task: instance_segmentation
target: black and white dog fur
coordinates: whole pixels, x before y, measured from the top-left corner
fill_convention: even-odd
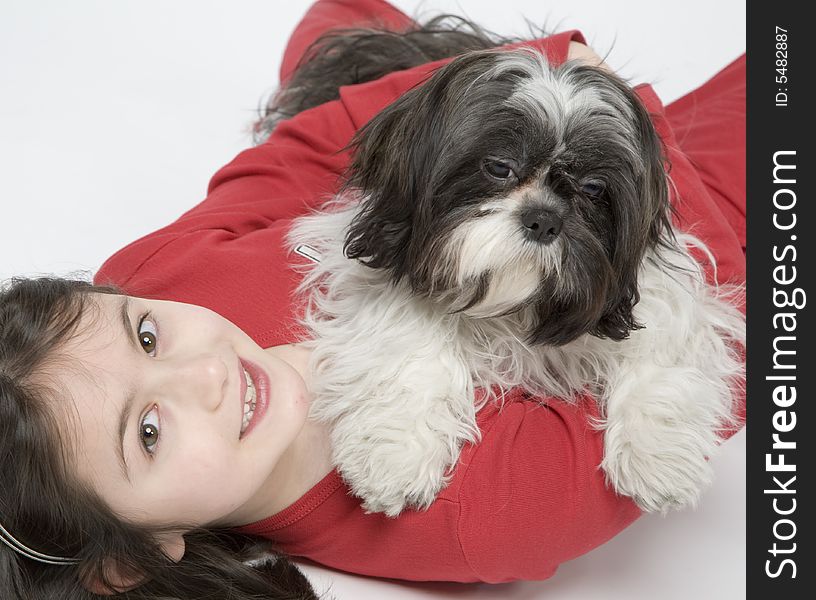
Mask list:
[[[518,387],[538,398],[558,397],[568,402],[589,391],[600,402],[606,452],[601,466],[615,491],[633,498],[643,510],[661,512],[694,504],[713,473],[707,461],[718,445],[718,431],[733,422],[733,403],[743,375],[744,322],[734,291],[711,286],[689,249],[707,250],[701,240],[673,228],[662,144],[639,98],[621,79],[605,70],[574,61],[553,68],[540,52],[524,48],[510,51],[478,50],[463,54],[381,112],[359,132],[347,185],[321,212],[297,220],[289,236],[292,247],[307,245],[319,252],[320,261],[307,270],[301,288],[308,299],[304,322],[311,333],[313,416],[332,424],[333,461],[366,510],[396,515],[407,507],[426,508],[448,481],[463,444],[479,441],[476,413],[486,401],[500,401],[503,391]],[[477,387],[489,391],[478,406],[474,401]]]

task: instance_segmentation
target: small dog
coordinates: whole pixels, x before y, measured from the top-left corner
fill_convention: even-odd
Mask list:
[[[589,391],[600,402],[606,451],[602,467],[616,492],[632,497],[643,510],[661,512],[694,504],[712,472],[706,460],[716,450],[719,429],[733,421],[734,396],[743,378],[744,321],[732,292],[707,285],[702,269],[688,250],[704,243],[673,228],[662,145],[639,98],[621,79],[605,70],[574,61],[553,68],[539,52],[522,48],[510,51],[474,50],[459,56],[380,113],[359,132],[347,185],[323,211],[297,220],[288,238],[293,249],[311,248],[320,261],[308,268],[301,288],[308,298],[304,321],[312,336],[313,416],[331,423],[335,465],[366,510],[395,516],[407,507],[426,508],[447,482],[463,444],[479,440],[476,412],[514,386],[536,397],[557,396],[567,401]],[[476,404],[477,387],[485,392]]]

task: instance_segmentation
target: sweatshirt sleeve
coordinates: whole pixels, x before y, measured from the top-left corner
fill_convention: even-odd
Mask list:
[[[518,394],[500,409],[490,406],[482,410],[500,413],[480,415],[480,421],[490,424],[480,443],[465,449],[458,467],[466,469],[459,491],[460,513],[458,535],[463,552],[478,580],[496,584],[516,580],[539,580],[551,577],[560,564],[583,554],[607,541],[634,521],[641,513],[631,499],[617,495],[605,485],[604,473],[598,467],[603,455],[603,433],[591,427],[592,419],[599,417],[594,399],[588,398],[576,405],[557,400],[529,399]]]
[[[190,286],[205,277],[210,279],[241,264],[242,269],[253,269],[252,263],[261,259],[259,237],[266,236],[265,230],[272,229],[319,206],[336,192],[341,177],[349,162],[348,145],[357,129],[407,90],[421,83],[435,70],[451,58],[393,73],[372,82],[342,88],[339,99],[303,112],[279,124],[266,143],[243,152],[215,174],[210,182],[207,198],[169,225],[128,245],[105,262],[94,279],[99,283],[113,283],[133,294],[174,299],[184,290],[172,287],[175,283]],[[555,64],[565,61],[570,40],[584,40],[578,31],[570,31],[524,44],[543,49]],[[188,302],[201,301],[201,295],[190,289],[183,295]],[[268,241],[279,242],[281,238],[278,231]]]
[[[172,223],[126,246],[105,262],[95,278],[100,281],[110,281],[128,289],[152,262],[172,260],[167,253],[187,252],[186,267],[192,270],[206,268],[214,260],[223,262],[235,257],[219,252],[227,245],[246,243],[257,248],[255,237],[278,222],[301,215],[325,201],[334,192],[339,177],[349,162],[344,149],[356,130],[342,102],[334,101],[304,112],[280,124],[266,143],[243,152],[216,173],[209,184],[207,197]],[[161,284],[161,275],[153,272],[154,283]]]
[[[674,132],[667,118],[664,106],[652,87],[648,85],[639,85],[634,88],[649,113],[664,146],[670,185],[671,203],[675,210],[675,226],[681,230],[695,235],[707,245],[714,259],[713,264],[708,256],[698,251],[693,251],[695,258],[704,266],[710,283],[741,285],[745,283],[746,275],[745,257],[737,235],[720,208],[708,192],[696,167],[680,148]]]

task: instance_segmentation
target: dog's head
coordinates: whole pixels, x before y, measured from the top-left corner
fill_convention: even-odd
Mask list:
[[[647,250],[660,244],[669,229],[669,204],[661,144],[649,116],[634,92],[620,79],[604,70],[573,62],[552,69],[538,52],[524,49],[508,52],[485,51],[462,55],[435,73],[423,86],[413,89],[374,118],[358,133],[348,185],[361,199],[360,210],[347,232],[345,254],[374,268],[387,270],[395,281],[406,279],[415,294],[428,296],[449,311],[462,311],[475,317],[499,316],[533,306],[535,317],[528,334],[535,343],[564,344],[586,333],[623,340],[637,325],[631,311],[638,300],[638,271]]]

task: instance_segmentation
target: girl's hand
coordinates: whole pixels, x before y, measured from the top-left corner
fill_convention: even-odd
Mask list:
[[[568,48],[568,53],[567,60],[580,60],[586,63],[606,70],[612,73],[612,70],[594,50],[587,46],[579,42],[571,41]]]

